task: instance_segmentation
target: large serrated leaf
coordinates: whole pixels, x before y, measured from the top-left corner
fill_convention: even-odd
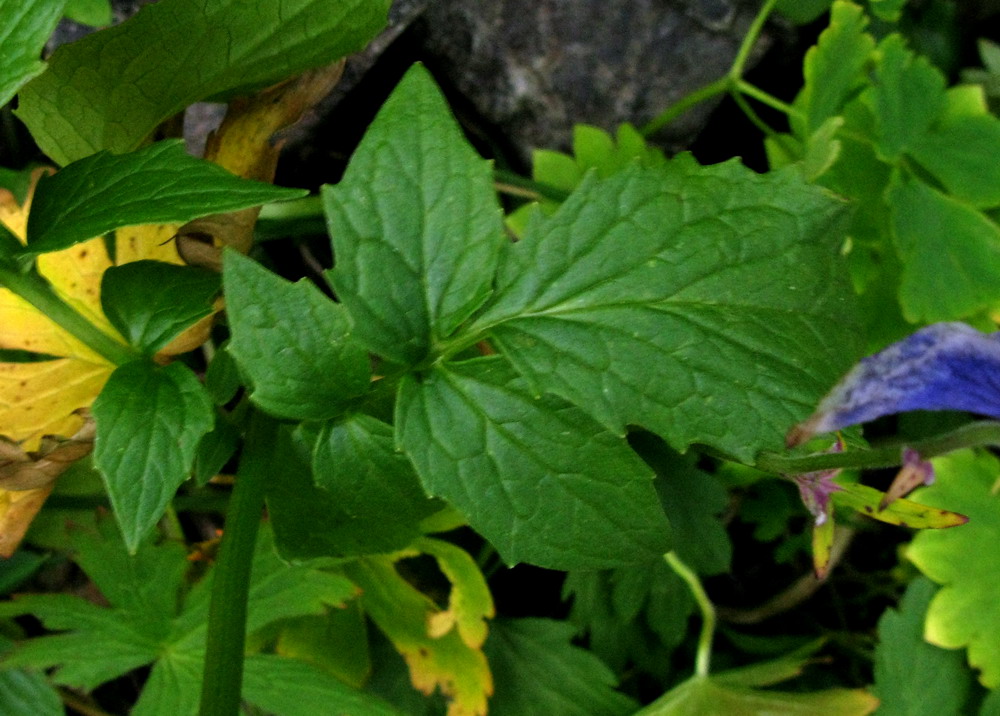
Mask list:
[[[448,500],[493,544],[508,563],[526,562],[555,569],[593,569],[647,561],[669,549],[669,529],[652,485],[650,471],[622,440],[607,432],[575,407],[553,398],[535,399],[505,361],[495,357],[448,365],[421,378],[406,378],[400,388],[396,420],[398,440],[414,463],[428,493]]]
[[[623,433],[627,424],[639,424],[663,436],[678,450],[696,442],[708,444],[746,461],[762,448],[779,446],[788,426],[807,414],[828,386],[847,369],[857,353],[852,294],[838,252],[843,234],[844,205],[789,171],[760,176],[733,162],[705,168],[682,156],[661,170],[635,168],[604,181],[587,181],[549,220],[536,222],[525,238],[504,252],[494,297],[469,331],[486,331],[537,392],[553,392],[581,407],[613,431]]]
[[[227,309],[232,335],[229,351],[253,384],[252,400],[267,412],[284,418],[321,420],[342,414],[346,401],[366,392],[370,380],[368,355],[352,335],[352,328],[344,307],[334,303],[306,280],[293,284],[234,251],[226,250],[223,280],[228,303]]]
[[[114,510],[129,550],[134,551],[142,538],[161,516],[181,483],[189,477],[200,439],[212,428],[214,418],[211,401],[206,391],[191,370],[182,364],[174,363],[161,367],[146,361],[137,361],[120,366],[111,376],[92,407],[97,429],[94,453],[94,463],[104,480]]]
[[[141,260],[109,268],[103,275],[101,286],[101,300],[105,315],[120,333],[134,346],[153,355],[165,346],[185,328],[212,312],[212,298],[219,292],[221,285],[219,274],[203,269],[148,260]]]
[[[375,119],[354,156],[340,185],[324,188],[324,204],[337,263],[330,276],[338,295],[355,318],[358,335],[372,351],[403,364],[413,364],[425,359],[435,343],[447,337],[487,299],[491,289],[491,278],[503,240],[500,212],[493,190],[490,166],[468,146],[427,71],[418,64],[407,73]]]
[[[129,21],[60,48],[51,58],[49,70],[23,88],[18,113],[44,152],[62,165],[105,149],[120,153],[136,148],[159,123],[196,101],[248,93],[361,49],[385,23],[389,0],[167,0],[147,6]]]
[[[0,16],[3,20],[0,26],[0,106],[7,104],[22,85],[45,69],[45,64],[39,59],[43,48],[61,16],[65,0],[0,0]]]
[[[115,155],[104,152],[76,162],[53,175],[40,179],[31,207],[28,223],[27,253],[36,254],[60,250],[120,227],[158,223],[179,223],[210,214],[235,211],[268,202],[300,197],[307,193],[303,190],[280,188],[264,183],[240,178],[212,163],[187,155],[180,140],[167,140],[128,154]]]

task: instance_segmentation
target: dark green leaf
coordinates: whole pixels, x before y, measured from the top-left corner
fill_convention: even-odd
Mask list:
[[[158,521],[180,484],[189,477],[199,441],[213,426],[212,404],[204,388],[189,368],[177,362],[163,367],[144,361],[137,361],[120,366],[111,376],[92,407],[98,430],[93,462],[104,479],[112,505],[129,549],[134,552],[143,536]]]
[[[490,703],[490,713],[496,716],[522,716],[526,714],[559,714],[563,716],[616,716],[634,713],[639,704],[614,690],[615,676],[597,657],[572,643],[574,628],[567,623],[544,619],[495,620],[484,648],[494,676],[495,691]]]
[[[267,485],[267,506],[279,551],[285,559],[294,560],[323,556],[351,556],[382,553],[399,549],[409,542],[400,542],[410,534],[413,526],[397,522],[388,514],[382,520],[367,514],[358,519],[327,491],[314,484],[311,467],[311,455],[317,436],[304,428],[298,429],[294,440],[287,429],[282,431],[273,447],[269,465],[273,477]]]
[[[221,285],[219,274],[200,268],[170,264],[158,261],[142,260],[108,268],[103,275],[101,286],[101,302],[104,313],[112,324],[132,345],[149,354],[155,354],[186,328],[211,313],[213,297],[219,292]]]
[[[252,400],[270,414],[284,418],[322,420],[343,413],[346,402],[366,392],[371,381],[368,355],[353,337],[351,323],[344,308],[326,297],[313,285],[305,280],[292,284],[235,251],[229,250],[225,252],[223,279],[232,336],[228,349],[253,384]]]
[[[0,674],[0,694],[2,694],[2,713],[6,716],[64,716],[65,712],[59,693],[50,685],[41,673],[23,670],[2,670]]]
[[[197,485],[204,485],[213,477],[217,475],[222,468],[235,453],[239,444],[240,434],[238,429],[230,423],[222,419],[217,419],[214,428],[204,436],[199,443],[193,466],[193,474]]]
[[[243,697],[263,711],[288,716],[313,716],[324,713],[352,716],[402,716],[402,712],[375,696],[361,692],[309,664],[276,655],[258,654],[246,658],[245,665]]]
[[[965,712],[964,707],[970,690],[971,674],[960,651],[942,649],[924,641],[924,618],[931,599],[937,590],[935,585],[927,578],[919,578],[911,582],[898,611],[889,609],[880,618],[878,628],[879,642],[875,652],[875,682],[874,693],[881,701],[877,716],[955,716]]]
[[[110,0],[67,0],[65,14],[67,18],[79,23],[96,27],[101,27],[109,25],[114,21]]]
[[[893,185],[888,194],[896,243],[903,265],[899,298],[905,317],[912,322],[934,322],[967,317],[996,305],[1000,295],[1000,227],[969,205],[941,193],[921,182],[904,178]]]
[[[238,366],[228,350],[230,344],[227,339],[219,348],[212,357],[205,375],[205,385],[215,404],[221,406],[230,402],[235,396],[241,385],[241,379]]]
[[[40,179],[33,201],[28,226],[28,246],[25,253],[36,254],[59,250],[122,227],[141,224],[183,222],[209,214],[229,212],[268,202],[303,196],[306,191],[276,187],[265,183],[239,178],[215,164],[187,155],[180,140],[167,140],[131,153],[116,155],[104,152],[73,163],[55,174]]]
[[[6,595],[15,589],[23,582],[33,575],[47,559],[44,555],[38,554],[25,549],[19,549],[10,557],[0,561],[0,595]]]
[[[622,440],[609,433],[576,408],[552,397],[536,399],[501,357],[493,357],[440,367],[419,380],[407,377],[401,385],[396,418],[398,440],[415,465],[428,494],[448,499],[497,549],[506,562],[513,564],[522,561],[557,569],[589,569],[648,561],[669,547],[669,528],[652,487],[650,471]]]
[[[360,522],[368,521],[373,534],[380,534],[380,540],[398,549],[405,546],[420,534],[419,521],[440,508],[440,504],[428,499],[410,462],[395,449],[393,427],[365,414],[355,414],[343,419],[324,424],[315,445],[312,464],[315,483],[326,491],[343,512]]]
[[[778,448],[789,426],[802,419],[858,353],[852,296],[838,252],[843,236],[844,205],[788,170],[760,176],[733,162],[702,168],[685,155],[661,169],[631,169],[602,182],[586,182],[549,220],[534,222],[535,229],[504,253],[494,298],[469,331],[486,331],[537,393],[552,392],[576,404],[620,435],[628,424],[641,425],[665,437],[678,451],[695,442],[707,443],[747,462],[762,447]]]
[[[6,105],[27,81],[43,72],[46,66],[40,59],[44,46],[61,17],[65,0],[0,0],[0,16],[3,20],[0,29],[0,106]]]
[[[357,334],[372,351],[400,363],[413,364],[424,359],[488,298],[492,276],[503,240],[500,212],[493,189],[490,165],[478,157],[465,140],[428,72],[419,64],[409,71],[385,104],[354,155],[340,185],[324,188],[323,197],[337,263],[330,276],[338,296],[354,316]]]
[[[778,0],[775,9],[796,24],[806,24],[814,21],[828,9],[832,0]]]
[[[345,0],[332,4],[326,0],[174,0],[148,5],[129,21],[59,48],[51,59],[50,69],[22,91],[18,113],[44,152],[62,165],[105,149],[122,153],[136,148],[161,122],[199,100],[244,94],[359,50],[384,26],[389,0]]]

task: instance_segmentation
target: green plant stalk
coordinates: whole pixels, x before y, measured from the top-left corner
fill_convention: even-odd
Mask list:
[[[828,453],[799,457],[791,457],[773,453],[761,453],[753,467],[768,472],[790,475],[833,469],[861,469],[890,467],[902,464],[902,447],[908,447],[914,450],[923,458],[939,456],[959,449],[975,447],[1000,446],[1000,421],[977,421],[939,435],[920,440],[867,450],[855,450],[839,453]]]
[[[8,266],[0,266],[0,284],[25,300],[80,341],[113,364],[120,365],[139,358],[139,354],[127,345],[104,332],[59,297],[44,278],[33,272],[21,273]]]
[[[729,76],[735,80],[741,79],[746,64],[766,21],[775,7],[777,0],[766,0],[758,12],[745,35],[729,72]]]
[[[275,422],[256,412],[251,418],[237,475],[226,516],[225,527],[213,579],[199,715],[204,716],[238,716],[241,698],[249,586],[255,546],[263,508],[267,450],[272,441]]]
[[[571,193],[545,183],[536,181],[506,170],[496,169],[494,173],[494,180],[498,187],[509,186],[524,190],[537,199],[543,198],[558,202],[565,201]]]
[[[702,624],[697,647],[695,669],[695,676],[704,678],[709,675],[712,646],[716,621],[716,614],[714,606],[708,597],[698,577],[678,556],[673,550],[664,555],[665,560],[674,571],[688,586],[698,606],[702,616]]]

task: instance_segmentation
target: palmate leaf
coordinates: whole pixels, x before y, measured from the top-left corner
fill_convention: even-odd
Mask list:
[[[123,152],[136,148],[159,123],[197,101],[250,93],[313,67],[318,67],[363,47],[385,23],[389,0],[241,0],[172,0],[147,6],[129,21],[59,48],[51,59],[49,70],[23,89],[18,112],[45,153],[62,165],[103,150]]]
[[[979,681],[990,689],[1000,687],[1000,606],[995,598],[996,588],[994,576],[1000,568],[1000,552],[997,548],[996,535],[1000,527],[1000,501],[993,489],[1000,474],[1000,463],[991,455],[966,450],[933,460],[936,476],[935,484],[917,491],[915,499],[928,505],[958,510],[970,517],[967,525],[953,530],[928,531],[917,534],[906,554],[923,573],[942,586],[930,602],[925,621],[924,638],[932,644],[950,649],[966,647],[969,664],[980,669]]]
[[[665,437],[676,450],[696,442],[709,444],[745,461],[766,446],[777,446],[789,424],[809,411],[810,404],[856,355],[853,306],[838,255],[845,207],[821,190],[807,185],[791,171],[759,176],[734,162],[702,168],[689,158],[678,158],[662,169],[632,169],[601,182],[586,182],[548,221],[537,221],[522,241],[503,252],[494,295],[470,330],[487,333],[537,393],[552,392],[578,405],[615,432],[622,433],[627,424],[639,424]]]

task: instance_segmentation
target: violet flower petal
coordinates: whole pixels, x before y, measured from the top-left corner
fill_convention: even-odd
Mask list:
[[[816,434],[830,432],[890,414],[914,410],[961,410],[1000,419],[1000,333],[984,334],[965,324],[950,322],[931,325],[863,360],[842,379],[821,402],[816,412],[807,420],[791,430],[787,439],[790,445],[800,444]]]

